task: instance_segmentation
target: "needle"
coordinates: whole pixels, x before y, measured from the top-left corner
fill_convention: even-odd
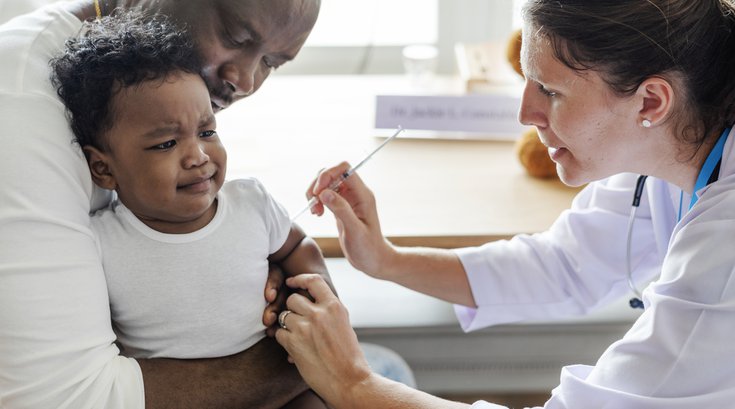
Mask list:
[[[399,125],[395,133],[384,141],[355,166],[350,168],[341,175],[340,178],[331,183],[327,188],[331,190],[337,192],[339,188],[345,180],[353,174],[371,158],[376,153],[392,140],[405,130]],[[306,207],[294,216],[291,220],[295,220],[304,213],[309,210],[318,202],[318,198],[315,196],[309,200]]]

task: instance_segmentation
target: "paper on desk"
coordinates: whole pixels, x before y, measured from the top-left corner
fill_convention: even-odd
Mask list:
[[[377,95],[376,100],[376,108],[375,127],[379,129],[393,129],[400,125],[412,131],[404,133],[401,137],[424,137],[454,139],[476,139],[515,140],[528,128],[519,123],[517,117],[521,98],[512,95],[494,94],[470,94],[468,95]]]

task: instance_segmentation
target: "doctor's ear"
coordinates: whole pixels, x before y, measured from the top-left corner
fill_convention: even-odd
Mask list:
[[[639,123],[647,123],[643,125],[648,128],[652,124],[658,124],[665,120],[672,110],[674,105],[674,89],[671,83],[667,79],[660,77],[650,77],[641,83],[636,92],[636,95],[641,98],[642,102],[639,112]]]
[[[109,164],[109,155],[90,145],[82,147],[86,157],[93,181],[100,187],[105,189],[112,190],[116,189],[116,181]]]

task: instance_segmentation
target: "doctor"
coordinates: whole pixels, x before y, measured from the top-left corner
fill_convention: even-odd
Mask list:
[[[374,196],[357,175],[347,180],[338,194],[324,189],[350,166],[345,163],[321,172],[306,196],[318,195],[321,202],[313,211],[321,215],[327,206],[336,216],[343,251],[355,267],[376,278],[386,279],[457,304],[456,312],[465,331],[513,321],[548,319],[580,315],[641,289],[648,280],[656,280],[642,291],[643,312],[627,334],[604,352],[595,366],[577,365],[564,368],[546,408],[731,408],[735,399],[735,159],[735,144],[730,129],[735,111],[735,28],[733,3],[723,0],[530,0],[526,6],[522,58],[526,81],[519,117],[524,124],[536,126],[564,183],[574,186],[590,183],[547,232],[455,251],[396,247],[382,237]],[[361,355],[345,309],[319,278],[313,275],[288,279],[289,286],[308,289],[315,301],[293,294],[276,336],[308,383],[335,408],[459,408],[467,405],[446,401],[387,380],[372,373]],[[627,225],[637,176],[622,172],[649,175],[632,228]],[[476,402],[473,408],[499,408],[488,402]]]

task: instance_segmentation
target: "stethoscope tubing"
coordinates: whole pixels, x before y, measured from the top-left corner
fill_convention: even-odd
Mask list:
[[[637,180],[627,228],[626,253],[626,263],[627,281],[629,287],[636,296],[629,300],[630,307],[636,309],[638,308],[643,309],[642,294],[637,288],[633,280],[632,273],[631,256],[633,227],[636,215],[644,189],[645,183],[648,176],[646,175],[640,175]]]

